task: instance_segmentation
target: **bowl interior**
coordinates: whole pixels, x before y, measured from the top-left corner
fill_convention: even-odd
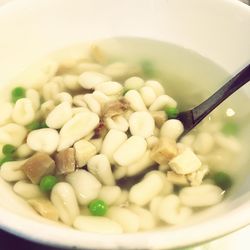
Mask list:
[[[0,81],[2,86],[28,66],[54,51],[79,42],[87,42],[100,39],[114,37],[140,37],[158,40],[157,51],[149,40],[144,40],[142,49],[140,39],[136,46],[132,46],[130,50],[156,60],[162,72],[167,69],[166,89],[174,93],[180,82],[185,85],[188,91],[178,93],[177,100],[190,99],[196,94],[196,103],[185,103],[191,106],[196,104],[211,93],[232,74],[249,62],[250,46],[250,33],[246,32],[250,24],[250,9],[235,1],[221,1],[209,0],[202,1],[194,0],[186,1],[176,0],[162,1],[146,1],[142,0],[134,1],[96,0],[88,1],[74,0],[74,5],[71,0],[60,1],[38,0],[35,4],[29,0],[11,2],[0,9],[0,55],[0,66],[1,70]],[[131,235],[108,236],[98,235],[98,241],[96,235],[78,232],[63,225],[50,222],[36,215],[26,203],[12,192],[11,186],[0,179],[0,212],[1,226],[7,230],[30,239],[57,245],[104,249],[117,248],[157,248],[178,247],[192,244],[233,231],[250,221],[250,215],[241,213],[250,207],[249,198],[250,177],[244,178],[239,176],[240,185],[232,191],[231,196],[223,203],[196,216],[193,220],[182,226],[173,227],[150,232]],[[250,127],[249,120],[250,107],[244,103],[249,102],[249,86],[243,89],[241,95],[236,95],[224,104],[224,110],[229,107],[233,107],[237,111],[237,115],[247,125],[244,129],[244,139],[249,138]],[[129,47],[129,39],[123,45],[115,39],[111,39],[113,43],[111,54],[120,51],[119,46]],[[160,41],[169,43],[168,51]],[[191,82],[195,87],[187,88]],[[240,175],[246,176],[243,170]],[[242,166],[248,162],[241,162]],[[250,149],[248,143],[246,150]]]

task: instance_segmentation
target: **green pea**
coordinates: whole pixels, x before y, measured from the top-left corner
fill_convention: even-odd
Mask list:
[[[143,73],[146,77],[151,77],[155,75],[155,70],[154,66],[152,62],[148,60],[145,60],[141,62],[141,65]]]
[[[48,128],[48,127],[45,121],[41,122],[40,123],[40,128]]]
[[[216,185],[220,187],[224,190],[225,190],[229,189],[232,185],[233,183],[232,179],[227,173],[223,172],[217,172],[213,175],[213,179]]]
[[[125,94],[131,89],[124,89],[123,92],[123,96],[125,96]]]
[[[91,201],[89,205],[88,204],[88,208],[91,214],[95,216],[104,216],[107,212],[108,207],[106,203],[102,200],[97,199],[92,201]]]
[[[230,122],[226,122],[223,126],[221,130],[225,135],[237,135],[239,132],[239,128],[238,124],[232,121],[228,121]]]
[[[33,121],[33,122],[29,124],[26,126],[28,130],[35,130],[40,129],[40,122],[38,121]]]
[[[9,155],[7,155],[1,159],[0,160],[0,166],[7,162],[13,161],[13,159],[14,161],[13,156]]]
[[[168,119],[173,119],[177,117],[179,113],[179,110],[177,108],[171,107],[165,107],[165,108],[164,110],[167,115]]]
[[[7,145],[4,145],[2,149],[2,153],[7,156],[7,155],[11,155],[16,151],[16,147],[10,144],[5,144]]]
[[[41,180],[39,185],[41,190],[44,192],[48,192],[51,191],[54,186],[58,181],[57,177],[50,175],[46,176],[44,176]]]
[[[33,122],[29,124],[26,126],[28,130],[32,130],[30,131],[44,128],[48,128],[48,127],[45,122],[33,121]]]
[[[22,87],[17,87],[13,89],[11,93],[11,99],[14,104],[17,100],[18,100],[25,97],[26,95],[26,90]]]

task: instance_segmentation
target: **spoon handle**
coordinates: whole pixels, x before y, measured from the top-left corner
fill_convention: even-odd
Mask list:
[[[218,90],[211,96],[193,109],[192,110],[192,114],[193,118],[194,126],[197,124],[205,117],[214,109],[228,97],[237,90],[249,81],[250,81],[250,64],[249,64],[237,74]]]

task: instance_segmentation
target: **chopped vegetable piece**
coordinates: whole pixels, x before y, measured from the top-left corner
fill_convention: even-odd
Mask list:
[[[95,216],[104,216],[106,214],[107,210],[107,208],[108,208],[106,203],[102,200],[97,199],[92,201],[91,201],[89,205],[88,206],[90,213]]]
[[[232,185],[233,183],[232,179],[227,173],[223,172],[218,172],[213,175],[213,179],[216,185],[217,185],[223,189],[225,190],[229,189]]]
[[[7,155],[11,155],[16,151],[16,147],[10,144],[5,144],[7,145],[4,145],[2,149],[2,153],[7,156]]]
[[[121,95],[125,96],[125,94],[131,89],[124,89],[123,92],[123,94]]]
[[[76,165],[75,153],[75,149],[73,148],[69,148],[59,152],[55,155],[56,169],[56,174],[60,175],[65,174],[71,173],[75,171]]]
[[[11,155],[7,155],[1,159],[0,160],[0,166],[4,164],[6,162],[13,161],[14,160],[12,156]]]
[[[167,163],[178,154],[177,144],[176,144],[175,140],[166,137],[162,137],[154,147],[151,152],[151,158],[159,164],[165,164]]]
[[[40,189],[44,192],[46,192],[51,191],[54,186],[58,181],[57,177],[56,177],[52,175],[48,175],[46,176],[45,176],[41,179],[40,184]]]
[[[92,157],[97,154],[97,150],[95,146],[90,142],[88,140],[82,139],[74,144],[75,154],[75,156],[77,164],[77,168],[83,167],[83,166],[87,164],[88,160]]]
[[[45,121],[41,122],[40,123],[40,128],[48,128],[48,127]]]
[[[33,121],[33,122],[29,124],[25,127],[28,127],[26,128],[32,131],[33,130],[41,129],[44,128],[48,128],[48,127],[45,122]]]
[[[17,87],[13,89],[11,93],[11,99],[14,104],[17,100],[18,100],[25,97],[26,95],[26,90],[22,87]]]
[[[125,98],[120,98],[122,99],[107,102],[104,106],[102,112],[102,113],[104,116],[104,118],[111,117],[124,114],[124,112],[125,112],[130,108],[130,104],[129,103]]]
[[[152,62],[148,60],[145,60],[141,62],[141,64],[142,70],[145,75],[145,76],[150,77],[154,76],[155,74],[155,70],[154,66]]]
[[[222,128],[222,132],[226,135],[237,135],[239,131],[239,127],[238,124],[232,121],[225,123]]]
[[[40,122],[38,121],[33,121],[33,122],[27,125],[27,129],[32,130],[40,129]]]
[[[177,117],[179,113],[179,110],[177,108],[171,107],[166,107],[165,110],[166,115],[167,113],[168,119],[173,119]]]
[[[102,121],[100,121],[98,126],[95,128],[93,137],[91,138],[94,139],[101,138],[105,137],[105,136],[107,133],[108,132],[107,127],[106,127],[104,122]]]
[[[23,170],[25,174],[32,183],[37,184],[41,182],[42,177],[53,173],[55,168],[55,162],[48,154],[40,152],[35,154],[30,158],[28,159],[22,167]]]
[[[182,174],[187,175],[185,174],[190,174],[196,171],[201,167],[202,163],[198,157],[193,151],[193,150],[187,147],[180,153],[169,162],[169,166],[170,166],[172,170],[178,174]]]

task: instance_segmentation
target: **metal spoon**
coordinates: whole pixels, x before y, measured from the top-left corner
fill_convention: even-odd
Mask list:
[[[186,134],[191,130],[199,123],[213,110],[227,98],[250,80],[250,64],[249,64],[218,90],[211,96],[203,102],[194,108],[190,110],[179,113],[179,114],[176,119],[178,119],[183,123],[184,127],[184,131],[182,135],[182,136]],[[245,105],[249,105],[249,102],[248,104]]]

